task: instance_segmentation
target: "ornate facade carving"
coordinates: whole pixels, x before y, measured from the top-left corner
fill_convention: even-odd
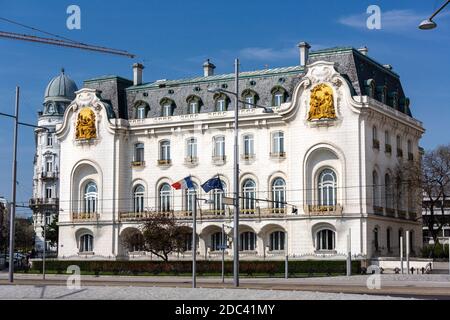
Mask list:
[[[95,121],[95,115],[91,108],[85,106],[79,113],[77,118],[76,129],[76,140],[86,140],[95,139],[97,136]]]
[[[333,91],[331,87],[325,84],[319,84],[314,87],[311,91],[310,100],[310,107],[308,115],[308,120],[332,119],[336,119],[336,114],[334,104],[333,95]]]

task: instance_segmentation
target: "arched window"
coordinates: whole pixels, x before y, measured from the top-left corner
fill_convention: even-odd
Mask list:
[[[221,93],[222,94],[218,94],[214,97],[215,103],[215,111],[220,112],[229,110],[228,109],[228,107],[230,99],[225,94]]]
[[[284,155],[285,151],[284,144],[284,133],[281,131],[277,131],[272,134],[272,153],[275,155]]]
[[[333,230],[327,229],[322,229],[316,233],[316,250],[321,251],[325,251],[334,250],[335,248],[335,233]]]
[[[143,162],[144,160],[144,144],[142,143],[137,143],[135,144],[134,157],[134,161],[137,162]]]
[[[138,213],[144,211],[144,198],[145,188],[141,185],[137,185],[134,189],[133,195],[134,203],[134,212]]]
[[[337,182],[336,175],[334,171],[330,169],[325,169],[320,172],[318,179],[318,202],[319,206],[335,206],[337,201]]]
[[[393,187],[390,175],[387,172],[385,175],[385,207],[391,209],[393,209]]]
[[[160,142],[160,160],[167,161],[168,161],[171,159],[170,148],[170,141],[166,140],[164,140]]]
[[[254,251],[256,247],[256,234],[253,232],[250,231],[246,232],[242,232],[240,235],[240,241],[239,243],[240,251]]]
[[[195,183],[193,183],[193,188],[186,189],[184,190],[185,200],[184,199],[185,206],[185,210],[190,213],[191,215],[194,209],[194,199],[196,194],[197,196],[198,185]]]
[[[136,104],[135,111],[135,118],[138,119],[143,119],[147,118],[148,114],[148,113],[150,110],[150,109],[147,103],[143,102],[140,102]]]
[[[414,158],[412,144],[411,140],[407,140],[407,148],[408,156],[408,160],[413,160]]]
[[[378,149],[380,148],[380,143],[378,139],[378,134],[377,127],[375,126],[373,126],[372,131],[373,144],[373,148]]]
[[[258,99],[258,96],[256,92],[252,90],[247,89],[242,92],[242,97],[245,103],[243,104],[243,108],[246,109],[250,109],[255,107],[253,106],[257,103]]]
[[[211,235],[211,251],[219,251],[223,250],[220,248],[224,245],[226,246],[227,241],[227,237],[226,234],[222,234],[222,232],[216,232]]]
[[[187,147],[187,157],[191,160],[196,159],[197,157],[197,139],[193,137],[187,140],[187,144],[186,149]]]
[[[279,231],[275,231],[270,234],[269,250],[271,251],[275,251],[284,250],[285,246],[285,232]]]
[[[254,155],[254,136],[251,134],[247,134],[243,136],[244,152],[244,157],[248,158]]]
[[[81,235],[79,241],[79,252],[93,252],[93,236],[89,234],[83,234],[85,235]]]
[[[200,112],[200,109],[202,105],[202,101],[200,97],[193,95],[195,96],[189,96],[186,100],[188,107],[188,114],[195,114]]]
[[[287,92],[284,88],[277,86],[279,87],[276,87],[271,90],[272,98],[272,106],[276,107],[281,106],[282,103],[286,102],[287,96]]]
[[[225,205],[223,201],[223,198],[226,193],[227,188],[226,184],[222,181],[221,180],[223,190],[219,189],[215,189],[211,190],[211,199],[213,203],[212,204],[212,209],[215,215],[216,214],[221,215],[225,214]]]
[[[163,98],[160,103],[162,108],[162,116],[164,117],[168,117],[173,115],[174,109],[176,106],[174,101],[170,99],[166,98]]]
[[[373,239],[374,245],[375,252],[378,252],[379,250],[379,233],[378,228],[374,228],[373,233],[374,241]]]
[[[376,171],[373,171],[373,205],[375,206],[379,206],[379,180],[378,175]]]
[[[365,85],[366,95],[367,95],[372,98],[376,97],[375,96],[376,88],[375,81],[373,79],[369,79],[365,81]]]
[[[217,159],[224,159],[225,157],[225,137],[223,136],[217,136],[213,138],[214,147],[213,150],[213,157]]]
[[[286,196],[286,184],[284,179],[280,178],[276,178],[272,183],[272,200],[272,204],[274,211],[277,211],[285,208]]]
[[[252,179],[248,179],[244,181],[243,186],[243,213],[254,213],[256,208],[256,184]]]
[[[98,197],[97,186],[95,182],[91,181],[85,186],[84,193],[84,208],[83,208],[85,213],[96,213],[97,211],[97,203]]]
[[[377,100],[378,100],[384,104],[386,104],[387,100],[387,90],[386,86],[378,86],[377,89]]]
[[[171,187],[168,183],[164,183],[160,188],[159,193],[159,208],[161,212],[167,212],[171,211],[171,202],[172,192]]]

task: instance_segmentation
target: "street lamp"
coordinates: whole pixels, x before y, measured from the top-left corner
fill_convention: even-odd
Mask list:
[[[233,280],[235,288],[239,286],[239,211],[239,148],[238,143],[239,135],[238,131],[239,127],[238,123],[239,119],[239,101],[248,104],[250,103],[241,101],[239,98],[239,59],[235,58],[235,91],[233,92],[225,90],[221,88],[208,89],[209,92],[213,93],[222,92],[234,95],[235,99],[234,129],[234,169],[233,167],[234,175],[234,217],[233,222],[234,226],[233,239]],[[250,104],[252,106],[264,109],[264,113],[273,113],[272,109],[254,104]]]
[[[450,0],[447,0],[441,7],[432,14],[429,18],[422,21],[419,25],[419,29],[424,30],[429,30],[433,29],[437,27],[437,25],[433,20],[434,17],[447,6],[450,2]]]

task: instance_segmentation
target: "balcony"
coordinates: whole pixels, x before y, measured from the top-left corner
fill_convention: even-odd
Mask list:
[[[386,216],[391,217],[395,217],[395,209],[391,208],[387,208],[385,209],[386,213]]]
[[[171,164],[171,160],[169,159],[159,159],[157,163],[160,166],[170,166]]]
[[[385,144],[385,153],[387,153],[391,154],[392,152],[392,146],[389,144]]]
[[[416,220],[417,218],[417,213],[415,212],[410,211],[408,214],[410,220]]]
[[[380,144],[379,140],[375,139],[373,139],[373,148],[379,150],[380,148]]]
[[[132,167],[144,167],[145,165],[145,161],[132,161],[131,164]]]
[[[398,218],[405,219],[406,219],[407,212],[404,210],[397,210],[397,212]]]
[[[221,165],[225,164],[226,160],[226,156],[224,155],[222,156],[213,156],[212,159],[213,164],[217,165]]]
[[[76,212],[72,213],[72,221],[75,222],[82,222],[97,221],[99,217],[99,214],[97,213],[74,213]]]
[[[59,203],[59,198],[32,198],[34,199],[30,199],[29,203],[30,207],[47,206],[57,206]]]
[[[403,157],[403,150],[398,148],[397,149],[397,157]]]
[[[382,215],[380,216],[384,215],[384,211],[383,207],[377,206],[373,206],[373,211],[375,215]]]
[[[57,179],[59,175],[59,173],[58,172],[44,171],[46,172],[41,172],[41,178],[46,180],[47,179]]]
[[[285,159],[286,157],[286,152],[271,152],[270,155],[271,158],[276,159]]]
[[[197,165],[198,163],[198,157],[190,156],[186,157],[185,156],[184,163],[187,165]]]
[[[333,206],[313,205],[309,205],[305,206],[305,213],[311,216],[342,216],[343,212],[343,207],[338,204]]]
[[[245,161],[250,161],[255,159],[255,154],[241,154],[241,159]]]
[[[159,211],[135,212],[123,212],[119,213],[119,220],[123,222],[130,221],[144,221],[158,214],[162,214],[166,216],[173,217],[176,219],[188,220],[192,220],[192,211],[182,210],[175,210],[177,211],[157,212]],[[241,212],[240,217],[245,218],[255,218],[284,217],[286,214],[286,208],[258,208],[254,209],[242,209]],[[215,210],[211,209],[203,210],[199,209],[197,217],[199,220],[204,219],[221,219],[232,218],[233,214],[231,210]]]

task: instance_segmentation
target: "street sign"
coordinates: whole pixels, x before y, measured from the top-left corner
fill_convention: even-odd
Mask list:
[[[234,198],[228,197],[223,197],[223,203],[226,205],[234,205]]]

